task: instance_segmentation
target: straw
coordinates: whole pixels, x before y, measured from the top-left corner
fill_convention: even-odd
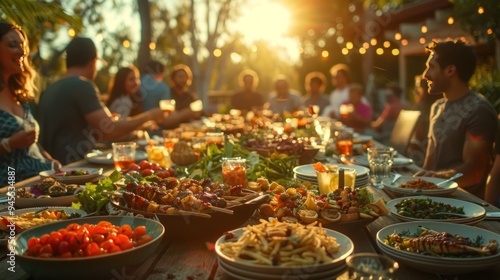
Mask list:
[[[343,168],[339,168],[338,173],[339,171],[339,189],[343,190],[345,185],[345,172]]]

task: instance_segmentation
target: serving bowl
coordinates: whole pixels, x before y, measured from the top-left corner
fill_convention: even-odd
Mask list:
[[[136,214],[140,214],[146,217],[152,217],[156,214],[159,220],[166,228],[166,236],[178,238],[190,238],[198,236],[208,237],[209,236],[216,237],[226,231],[239,227],[249,219],[260,205],[269,199],[268,195],[260,195],[251,200],[240,204],[228,206],[226,209],[233,210],[233,214],[229,214],[216,211],[203,212],[208,215],[200,216],[195,213],[172,214],[158,213],[153,213],[135,209],[124,206],[121,200],[113,200],[109,203],[115,208]]]
[[[56,222],[37,227],[23,232],[16,237],[15,256],[16,263],[26,272],[31,275],[34,279],[110,279],[114,277],[122,275],[125,267],[129,265],[139,264],[147,259],[157,248],[164,234],[165,230],[164,226],[160,223],[154,220],[144,218],[128,216],[101,216],[97,217],[87,217]],[[96,224],[102,221],[106,221],[118,226],[128,224],[133,228],[140,226],[145,226],[148,234],[154,238],[149,242],[125,251],[109,254],[91,257],[67,258],[66,259],[54,258],[43,258],[27,256],[24,255],[28,247],[28,240],[33,237],[38,237],[66,227],[73,222],[81,225],[85,223]]]

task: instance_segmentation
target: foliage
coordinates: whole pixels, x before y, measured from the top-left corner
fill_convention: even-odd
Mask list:
[[[485,63],[479,64],[476,69],[475,73],[471,79],[470,83],[472,90],[473,90],[482,94],[490,101],[498,113],[500,113],[500,72],[496,70],[494,64],[491,60],[489,63]]]
[[[453,4],[453,17],[461,24],[464,29],[469,31],[474,36],[477,42],[481,38],[491,40],[495,38],[500,39],[500,1],[482,0],[450,0]],[[484,7],[484,13],[480,14],[478,12],[479,7]],[[492,34],[488,34],[488,29],[491,29]]]

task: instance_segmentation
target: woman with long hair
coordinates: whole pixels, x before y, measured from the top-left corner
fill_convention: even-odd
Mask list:
[[[39,125],[31,114],[29,103],[33,100],[35,88],[34,81],[36,74],[31,65],[29,57],[29,45],[27,36],[20,26],[5,22],[0,22],[0,129],[0,186],[4,186],[10,183],[37,175],[41,171],[51,169],[53,162],[59,166],[59,162],[56,161],[38,145]],[[15,180],[8,174],[8,170],[13,171],[15,175]]]
[[[142,112],[142,107],[141,96],[139,91],[141,82],[138,69],[132,65],[128,67],[124,67],[119,69],[114,78],[109,85],[109,93],[110,95],[106,105],[112,113],[119,114],[121,119],[136,115]]]

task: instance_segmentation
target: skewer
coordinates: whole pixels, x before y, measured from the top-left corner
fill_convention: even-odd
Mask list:
[[[228,214],[233,214],[234,212],[233,210],[219,207],[213,206],[209,206],[208,208],[212,210]]]

